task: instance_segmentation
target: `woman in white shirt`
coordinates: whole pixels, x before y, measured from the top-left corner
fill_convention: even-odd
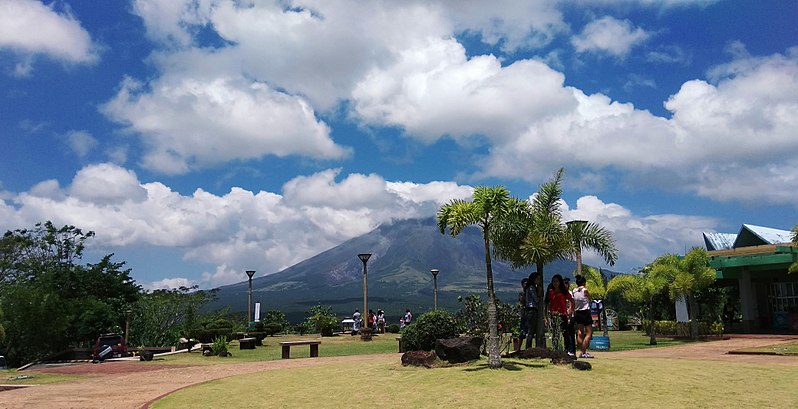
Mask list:
[[[590,306],[591,298],[589,292],[585,286],[587,281],[584,276],[578,275],[574,278],[578,287],[572,291],[572,296],[574,303],[574,319],[577,325],[577,335],[576,344],[580,349],[581,352],[578,358],[592,358],[592,355],[586,352],[592,337],[592,319],[590,311]]]

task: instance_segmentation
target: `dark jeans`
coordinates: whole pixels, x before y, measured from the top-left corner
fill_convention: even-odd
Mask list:
[[[525,348],[530,348],[532,345],[532,343],[536,336],[538,324],[538,312],[537,308],[525,308],[526,328],[527,333],[526,336]]]
[[[575,354],[576,349],[575,330],[575,322],[572,316],[568,323],[564,322],[562,324],[563,335],[564,341],[564,345],[566,352],[570,352]]]

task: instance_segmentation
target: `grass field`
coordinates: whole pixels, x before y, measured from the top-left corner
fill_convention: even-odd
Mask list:
[[[793,342],[793,343],[770,345],[757,348],[753,348],[738,350],[741,352],[756,353],[760,353],[780,355],[798,355],[798,342]]]
[[[9,385],[26,385],[37,384],[35,385],[72,381],[84,378],[82,376],[57,374],[35,373],[31,373],[19,372],[14,369],[10,369],[8,370],[0,370],[0,384]]]
[[[256,374],[232,377],[195,386],[176,392],[155,403],[152,407],[157,409],[234,407],[239,408],[269,407],[282,408],[310,407],[325,408],[354,406],[419,408],[438,407],[516,408],[533,406],[554,407],[573,407],[576,400],[601,408],[662,408],[798,407],[798,394],[795,389],[798,367],[775,367],[751,364],[673,359],[606,358],[593,360],[593,371],[577,371],[565,366],[552,365],[543,360],[505,360],[505,370],[487,370],[485,359],[470,365],[431,369],[401,366],[397,358],[375,357],[374,361],[361,364],[338,364],[267,371]]]

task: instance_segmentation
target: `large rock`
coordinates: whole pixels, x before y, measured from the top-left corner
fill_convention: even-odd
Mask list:
[[[427,368],[431,368],[434,364],[436,360],[436,356],[434,352],[430,351],[410,351],[403,354],[401,360],[403,366],[423,366]]]
[[[483,338],[481,337],[457,337],[459,338],[441,339],[436,340],[435,351],[438,357],[451,363],[460,363],[469,361],[479,359]]]

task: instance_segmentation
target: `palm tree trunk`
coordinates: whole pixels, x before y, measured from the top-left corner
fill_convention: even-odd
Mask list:
[[[691,337],[693,341],[698,340],[698,320],[699,308],[698,303],[695,297],[691,294],[688,298],[689,298],[689,306],[690,310],[689,312],[691,320]]]
[[[544,290],[538,301],[538,307],[537,311],[538,315],[537,320],[538,320],[536,336],[536,347],[541,348],[546,348],[545,323],[545,290]],[[543,283],[543,269],[544,265],[541,263],[536,263],[537,270],[541,278],[541,282]]]
[[[489,332],[488,355],[488,364],[489,368],[496,369],[501,368],[502,364],[500,353],[498,334],[498,322],[496,301],[495,297],[490,250],[490,245],[488,225],[486,224],[483,229],[483,235],[485,246],[485,254],[488,294],[488,304],[487,308]]]

